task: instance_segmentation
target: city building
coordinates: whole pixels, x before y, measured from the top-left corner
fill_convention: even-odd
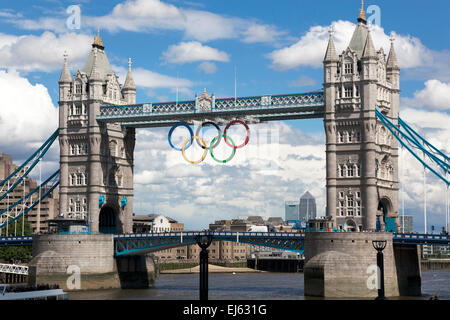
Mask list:
[[[285,204],[285,219],[286,221],[299,220],[299,203],[296,201],[286,201]]]
[[[308,190],[301,196],[299,206],[299,218],[302,220],[308,220],[313,219],[315,218],[317,214],[316,203],[315,199]]]
[[[140,233],[150,233],[173,232],[178,232],[184,230],[184,225],[179,223],[173,219],[160,214],[149,214],[147,215],[133,215],[133,233],[137,234]]]
[[[49,233],[49,221],[58,215],[59,201],[58,189],[54,189],[51,194],[39,204],[26,214],[26,219],[30,224],[34,234],[45,233]],[[0,211],[7,209],[11,205],[29,193],[38,186],[37,181],[34,179],[27,176],[0,202]],[[0,182],[5,179],[19,167],[13,163],[12,156],[5,154],[0,151]],[[20,214],[24,208],[26,209],[38,198],[38,193],[36,193],[21,204],[17,206],[8,214],[14,216]],[[22,231],[22,226],[16,225],[13,223],[7,226],[15,229],[18,236]],[[48,189],[44,186],[41,190],[41,194],[44,194]],[[4,218],[0,218],[2,223]]]
[[[414,231],[413,226],[413,216],[407,215],[400,215],[399,218],[400,232],[403,233],[411,233]]]

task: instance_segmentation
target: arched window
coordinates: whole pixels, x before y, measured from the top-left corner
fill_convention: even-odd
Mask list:
[[[346,60],[345,62],[344,69],[344,73],[347,74],[353,74],[353,62],[350,60]]]
[[[74,155],[74,146],[75,145],[71,144],[69,146],[70,152],[69,150],[70,154],[70,155]]]
[[[357,177],[360,177],[361,175],[361,169],[359,164],[355,164],[354,167],[356,174]]]
[[[72,185],[72,186],[76,184],[76,176],[75,174],[71,174],[70,177],[70,185]]]
[[[354,132],[353,131],[349,131],[348,134],[348,142],[350,143],[354,142],[353,141]]]
[[[349,165],[347,168],[347,177],[353,177],[354,175],[354,169],[353,165]]]
[[[79,81],[77,81],[75,85],[75,93],[77,94],[81,94],[82,92],[82,83]]]
[[[339,176],[341,177],[345,177],[345,165],[339,165]]]
[[[76,177],[76,184],[78,185],[82,185],[84,179],[83,174],[77,174]]]

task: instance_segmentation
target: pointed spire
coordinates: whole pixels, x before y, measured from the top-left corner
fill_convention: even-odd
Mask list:
[[[359,12],[358,22],[361,22],[365,24],[367,23],[366,16],[364,9],[364,0],[362,0],[361,8]]]
[[[368,32],[364,50],[363,53],[363,58],[374,57],[376,58],[377,56],[376,50],[375,50],[371,34],[370,29],[368,29]]]
[[[94,48],[94,59],[92,68],[90,76],[90,80],[101,80],[98,63],[98,57],[97,48]]]
[[[333,26],[331,25],[329,29],[329,41],[326,53],[324,60],[324,62],[332,62],[339,61],[339,59],[336,50],[333,38]]]
[[[396,70],[400,70],[394,47],[395,38],[393,33],[391,33],[391,39],[390,37],[391,45],[391,46],[388,59],[387,62],[387,69]]]
[[[68,64],[68,55],[66,51],[64,53],[64,65],[61,74],[59,82],[62,83],[72,82],[72,80],[69,69]]]
[[[100,30],[98,27],[97,31],[97,35],[98,36],[94,37],[94,41],[92,45],[92,47],[94,47],[95,49],[95,47],[99,48],[103,50],[104,48],[102,39],[100,37]]]
[[[124,85],[124,89],[136,89],[136,87],[131,70],[131,66],[132,64],[131,58],[129,58],[128,65],[128,71],[126,79]]]

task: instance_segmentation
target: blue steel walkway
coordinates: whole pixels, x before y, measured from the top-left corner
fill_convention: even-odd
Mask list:
[[[119,235],[114,236],[115,244],[115,255],[118,256],[136,254],[140,254],[157,251],[179,246],[195,244],[198,238],[206,236],[211,237],[213,241],[227,241],[236,242],[279,249],[301,253],[303,253],[304,233],[256,232],[171,232],[167,233],[141,234]]]
[[[180,246],[195,244],[198,237],[206,236],[210,236],[213,241],[227,241],[238,242],[296,252],[303,253],[304,233],[251,232],[187,232],[176,232],[145,234],[127,234],[114,236],[114,253],[116,256],[148,253]],[[393,243],[401,245],[427,245],[450,246],[450,236],[437,234],[405,234],[393,233]],[[0,247],[13,246],[31,246],[33,241],[33,236],[24,236],[6,237],[0,236]]]

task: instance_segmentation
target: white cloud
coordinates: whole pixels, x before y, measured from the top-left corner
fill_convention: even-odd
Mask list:
[[[103,16],[82,15],[82,27],[94,30],[98,27],[114,32],[122,31],[141,32],[151,32],[161,30],[173,30],[183,32],[186,38],[204,42],[219,39],[240,39],[245,42],[273,42],[287,33],[278,30],[275,26],[262,24],[254,19],[245,19],[218,14],[207,11],[179,7],[159,0],[127,0],[116,5],[110,13]],[[21,28],[31,30],[49,30],[60,33],[66,32],[65,22],[67,17],[42,17],[36,20],[14,17],[5,21],[12,23]]]
[[[0,67],[11,69],[27,71],[41,71],[48,72],[61,69],[63,62],[63,55],[66,50],[69,55],[70,67],[79,66],[84,62],[89,52],[92,38],[86,35],[70,33],[58,35],[48,31],[38,36],[32,35],[16,36],[0,34]]]
[[[193,86],[193,82],[187,79],[168,76],[141,68],[137,68],[132,71],[136,86],[138,87],[154,89],[164,88],[175,89],[177,88],[183,92],[184,92]],[[129,69],[119,66],[112,66],[115,71],[119,76],[121,83],[124,83],[128,70]],[[152,96],[155,92],[150,91]]]
[[[299,144],[299,137],[305,136],[302,132],[281,122],[266,124],[250,125],[251,139],[246,147],[238,150],[232,161],[226,164],[218,164],[208,155],[204,162],[198,165],[190,165],[182,157],[181,152],[171,149],[167,141],[168,128],[138,130],[135,155],[135,212],[142,205],[143,211],[150,212],[154,210],[174,218],[185,224],[186,229],[198,229],[206,227],[215,220],[231,218],[241,215],[284,216],[284,201],[298,198],[308,188],[317,199],[318,214],[322,214],[325,203],[325,148],[323,138],[303,139],[304,144]],[[274,145],[259,136],[269,129],[276,130],[279,134],[279,142],[275,146],[278,152],[274,152]],[[236,143],[240,143],[246,133],[238,126],[228,131]],[[231,151],[223,144],[214,149],[217,158],[226,158]],[[198,158],[202,151],[190,147],[187,157],[193,159]],[[177,146],[184,139],[181,132],[174,132],[174,142]],[[216,131],[206,131],[205,140],[209,142]],[[271,169],[264,165],[269,161],[275,164]],[[147,166],[151,158],[151,167]],[[149,199],[148,194],[153,194]]]
[[[405,149],[400,149],[399,173],[399,178],[404,187],[405,209],[405,214],[413,215],[415,228],[422,233],[424,224],[424,199],[423,176],[423,165]],[[400,117],[429,142],[445,154],[450,155],[450,128],[447,123],[450,123],[450,115],[444,112],[436,111],[429,111],[404,107],[401,111]],[[440,226],[445,226],[445,196],[446,188],[444,183],[431,172],[427,170],[426,180],[427,204],[427,224],[429,233],[431,225]],[[441,174],[443,174],[442,170],[438,168],[429,161],[427,162],[431,167]],[[422,158],[420,152],[418,157]]]
[[[213,74],[217,71],[217,67],[214,63],[206,61],[200,64],[198,68],[202,71],[206,73],[207,74]]]
[[[438,80],[434,79],[425,82],[425,88],[421,90],[415,92],[413,98],[403,98],[402,103],[407,106],[422,108],[426,108],[432,110],[450,110],[450,83],[444,83]]]
[[[171,45],[163,54],[163,59],[167,62],[181,64],[199,61],[214,61],[225,62],[229,61],[229,57],[227,53],[223,52],[211,47],[203,45],[199,42],[195,41],[189,42],[183,42],[179,44],[175,45]]]
[[[321,67],[328,43],[329,35],[329,26],[313,26],[295,44],[272,52],[268,56],[272,61],[272,67],[278,70],[286,70],[303,66]],[[422,44],[419,39],[408,35],[406,36],[394,34],[396,38],[395,47],[400,66],[402,68],[412,68],[428,64],[432,59],[431,51]],[[337,53],[339,54],[348,47],[351,38],[355,29],[355,24],[348,21],[340,20],[332,23],[335,31],[334,37]],[[371,27],[375,48],[379,49],[381,46],[387,55],[390,48],[390,35],[385,34],[384,29],[374,25]]]
[[[20,148],[30,150],[41,145],[58,127],[58,111],[54,106],[49,95],[46,87],[40,84],[32,85],[27,79],[20,76],[17,72],[0,70],[0,95],[2,98],[0,102],[0,136],[3,137],[0,141],[0,149],[16,150]]]
[[[248,29],[243,32],[243,37],[244,35],[243,41],[247,43],[266,42],[274,42],[278,40],[281,36],[286,34],[286,32],[279,32],[275,26],[265,25],[259,25],[255,24],[248,27]]]

